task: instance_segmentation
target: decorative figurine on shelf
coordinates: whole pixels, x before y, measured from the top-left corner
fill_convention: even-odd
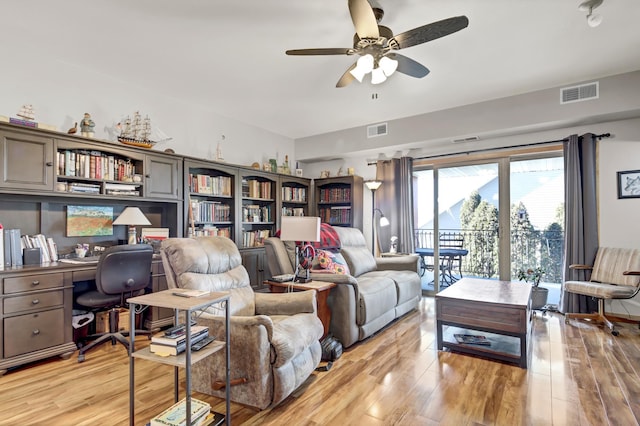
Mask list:
[[[224,157],[223,157],[221,144],[225,139],[225,135],[222,135],[220,140],[217,145],[216,152],[216,161],[220,161],[222,162],[224,161]]]
[[[95,124],[93,120],[91,119],[91,115],[88,113],[84,113],[83,119],[81,120],[80,125],[81,136],[92,138],[94,135],[94,130]]]
[[[30,104],[24,104],[16,115],[21,118],[25,120],[31,121],[35,120],[35,115],[33,106]]]
[[[76,123],[75,121],[74,127],[70,128],[67,132],[69,134],[73,134],[77,133],[78,125],[77,121]]]
[[[396,236],[392,236],[390,239],[390,253],[397,253],[398,241],[398,237]]]
[[[285,159],[282,166],[282,173],[285,174],[289,175],[290,173],[290,169],[288,155],[285,155]]]

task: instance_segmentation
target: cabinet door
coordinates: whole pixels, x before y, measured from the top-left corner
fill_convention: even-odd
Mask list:
[[[178,159],[160,156],[147,155],[145,163],[145,177],[146,181],[145,190],[145,196],[149,198],[180,199],[182,194],[182,188],[179,184],[181,177],[181,172],[182,164]]]
[[[19,132],[0,131],[1,156],[0,168],[1,180],[0,185],[5,188],[52,191],[54,183],[54,165],[53,161],[54,143],[52,138],[26,134]]]
[[[264,248],[256,248],[252,249],[241,250],[242,262],[243,266],[245,267],[249,275],[251,285],[254,290],[261,290],[265,288],[263,282],[268,274],[266,270],[266,253]]]

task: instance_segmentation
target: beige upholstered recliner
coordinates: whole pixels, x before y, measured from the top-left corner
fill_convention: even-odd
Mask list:
[[[248,273],[241,263],[241,256],[236,246],[230,239],[223,237],[199,237],[197,238],[170,238],[162,242],[161,251],[169,288],[207,289],[213,291],[226,291],[230,292],[231,386],[230,394],[232,401],[262,409],[275,405],[282,401],[304,382],[319,364],[322,352],[319,340],[323,333],[323,326],[316,313],[316,291],[277,294],[255,293],[250,285]],[[194,365],[192,370],[193,390],[224,398],[225,361],[223,351],[220,351]],[[210,334],[224,339],[224,310],[214,307],[209,309],[198,318],[198,324],[210,326]]]
[[[598,299],[598,312],[585,314],[579,313],[568,313],[564,316],[567,323],[571,318],[580,319],[592,319],[604,323],[611,331],[613,335],[618,335],[613,323],[605,316],[604,301],[614,299],[628,299],[633,297],[638,293],[640,284],[640,250],[603,247],[599,247],[593,266],[583,265],[569,265],[574,269],[592,269],[590,281],[565,281],[564,286],[565,291],[572,293],[594,297]]]

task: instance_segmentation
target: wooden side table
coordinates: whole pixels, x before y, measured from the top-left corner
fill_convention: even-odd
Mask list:
[[[321,340],[325,338],[328,335],[331,317],[331,311],[328,305],[327,300],[331,289],[337,285],[333,282],[313,281],[307,283],[287,282],[279,282],[267,280],[263,283],[269,286],[271,293],[282,293],[290,291],[295,291],[316,290],[317,296],[317,313],[319,318],[323,324],[324,328],[324,333]]]

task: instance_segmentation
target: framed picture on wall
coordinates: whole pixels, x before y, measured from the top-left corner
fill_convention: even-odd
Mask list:
[[[113,235],[113,207],[97,206],[67,206],[66,225],[66,237],[107,236]]]
[[[640,198],[640,170],[634,170],[630,171],[623,171],[617,172],[617,177],[618,199],[629,198]]]

